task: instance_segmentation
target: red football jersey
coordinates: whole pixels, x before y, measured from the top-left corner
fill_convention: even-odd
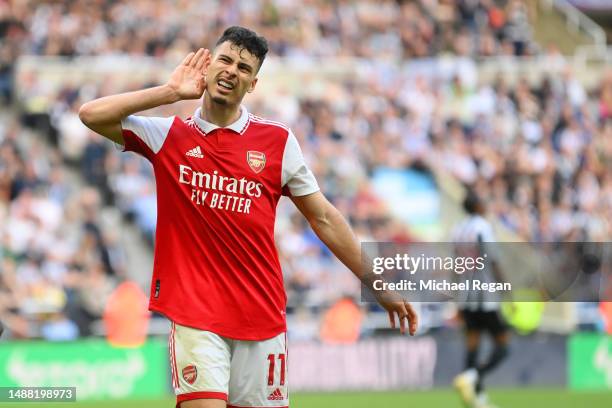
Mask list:
[[[290,130],[281,124],[256,117],[241,106],[241,116],[236,122],[224,129],[201,119],[199,108],[190,119],[131,116],[122,121],[125,150],[140,153],[153,164],[157,190],[157,221],[152,282],[149,309],[163,314],[176,323],[216,333],[229,338],[244,340],[261,340],[271,338],[286,330],[285,312],[286,302],[282,273],[274,241],[274,228],[277,204],[282,194],[300,196],[318,191],[316,180],[306,165],[296,139]]]

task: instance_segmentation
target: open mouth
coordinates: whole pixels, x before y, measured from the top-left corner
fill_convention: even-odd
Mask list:
[[[229,91],[233,90],[235,85],[228,81],[222,79],[217,82],[219,88],[224,90]]]

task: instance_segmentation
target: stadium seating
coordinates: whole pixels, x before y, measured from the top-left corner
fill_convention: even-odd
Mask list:
[[[280,1],[229,2],[221,8],[213,1],[159,1],[154,9],[145,1],[99,1],[46,2],[33,9],[17,3],[0,3],[0,96],[11,109],[0,126],[0,266],[0,318],[7,320],[13,337],[67,338],[92,333],[91,322],[101,317],[103,301],[124,276],[125,256],[112,233],[105,231],[97,215],[105,205],[117,207],[140,228],[146,241],[152,244],[155,224],[155,196],[151,170],[143,160],[120,153],[81,126],[76,113],[80,103],[113,90],[113,78],[87,84],[62,79],[61,93],[49,97],[49,85],[29,75],[16,84],[18,55],[77,57],[102,54],[119,60],[147,56],[161,60],[174,60],[195,48],[212,43],[225,26],[238,23],[251,27],[269,39],[272,57],[312,59],[359,57],[366,73],[343,79],[330,94],[318,95],[282,93],[256,96],[249,110],[291,125],[324,191],[350,221],[360,237],[381,240],[418,238],[395,219],[371,185],[371,173],[378,167],[415,168],[432,174],[440,172],[486,196],[492,214],[508,229],[524,240],[548,242],[579,239],[608,240],[612,234],[612,154],[609,141],[612,136],[612,76],[605,76],[594,90],[587,89],[571,69],[565,69],[563,56],[556,56],[561,74],[533,81],[522,78],[511,83],[501,74],[489,81],[478,80],[477,62],[486,57],[537,55],[541,51],[530,35],[528,2],[461,1],[456,8],[444,2],[400,2],[392,1],[318,2]],[[331,256],[288,202],[279,205],[278,235],[291,311],[307,308],[316,311],[333,303],[341,294],[359,295],[358,283]],[[447,71],[434,56],[455,55],[457,64]],[[152,84],[134,81],[129,88],[139,88]],[[77,189],[74,176],[89,188]]]

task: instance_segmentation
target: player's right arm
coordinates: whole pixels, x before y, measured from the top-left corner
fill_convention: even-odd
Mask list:
[[[174,71],[168,82],[163,85],[142,90],[103,97],[86,103],[79,109],[79,117],[86,126],[97,133],[119,144],[124,145],[121,121],[128,116],[141,111],[187,99],[197,99],[201,97],[205,89],[205,73],[210,61],[210,50],[200,49],[195,53],[190,53]]]

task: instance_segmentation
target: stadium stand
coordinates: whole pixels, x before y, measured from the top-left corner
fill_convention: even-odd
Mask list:
[[[125,274],[125,257],[112,231],[106,231],[97,216],[102,206],[115,206],[138,226],[149,245],[153,243],[155,220],[155,190],[149,165],[134,156],[121,154],[81,125],[76,112],[82,102],[116,90],[113,76],[86,85],[64,80],[59,93],[49,93],[50,85],[30,75],[16,85],[16,62],[21,55],[77,57],[103,55],[120,60],[145,56],[172,61],[214,39],[227,24],[247,25],[269,38],[273,56],[293,58],[354,57],[388,63],[365,63],[365,73],[346,78],[323,96],[283,93],[254,96],[250,111],[287,123],[294,131],[325,193],[348,218],[361,239],[404,241],[419,238],[396,219],[370,182],[376,167],[411,168],[431,174],[442,172],[486,197],[499,222],[522,239],[543,242],[584,239],[608,241],[612,233],[612,75],[605,76],[593,91],[586,88],[558,54],[551,55],[562,75],[550,75],[535,83],[525,78],[510,82],[502,74],[488,81],[479,80],[475,61],[488,57],[535,55],[544,51],[531,39],[530,2],[518,0],[449,2],[343,1],[161,1],[152,9],[147,1],[47,1],[30,8],[27,2],[0,2],[0,94],[9,107],[0,127],[0,252],[2,261],[0,314],[14,337],[68,338],[92,333],[91,323],[101,317],[104,300]],[[281,202],[277,228],[291,310],[320,310],[344,294],[359,295],[358,283],[332,257],[288,202]],[[461,63],[451,70],[439,69],[439,61],[427,57],[451,54]],[[134,90],[151,84],[137,80],[128,86]],[[415,63],[413,72],[401,68],[400,64]]]
[[[2,296],[0,314],[15,337],[42,337],[52,340],[67,339],[92,333],[88,325],[101,316],[106,298],[114,286],[114,281],[124,273],[121,249],[117,247],[115,238],[102,228],[98,216],[101,204],[100,192],[93,188],[81,188],[58,154],[41,140],[40,136],[7,115],[3,114],[3,128],[0,134],[0,189],[2,200],[0,208],[2,273],[0,277]]]
[[[529,3],[522,0],[441,2],[420,1],[317,1],[311,2],[262,0],[245,2],[233,1],[158,1],[153,8],[147,0],[130,1],[95,1],[38,2],[36,9],[28,7],[28,2],[4,6],[10,19],[12,15],[15,26],[35,28],[24,39],[24,52],[40,55],[60,55],[64,56],[118,54],[166,57],[177,53],[181,55],[204,44],[211,43],[227,25],[240,24],[254,27],[269,40],[272,53],[279,56],[355,56],[374,59],[405,59],[451,53],[468,56],[509,55],[529,55],[538,51],[532,40],[529,14],[535,12]]]

